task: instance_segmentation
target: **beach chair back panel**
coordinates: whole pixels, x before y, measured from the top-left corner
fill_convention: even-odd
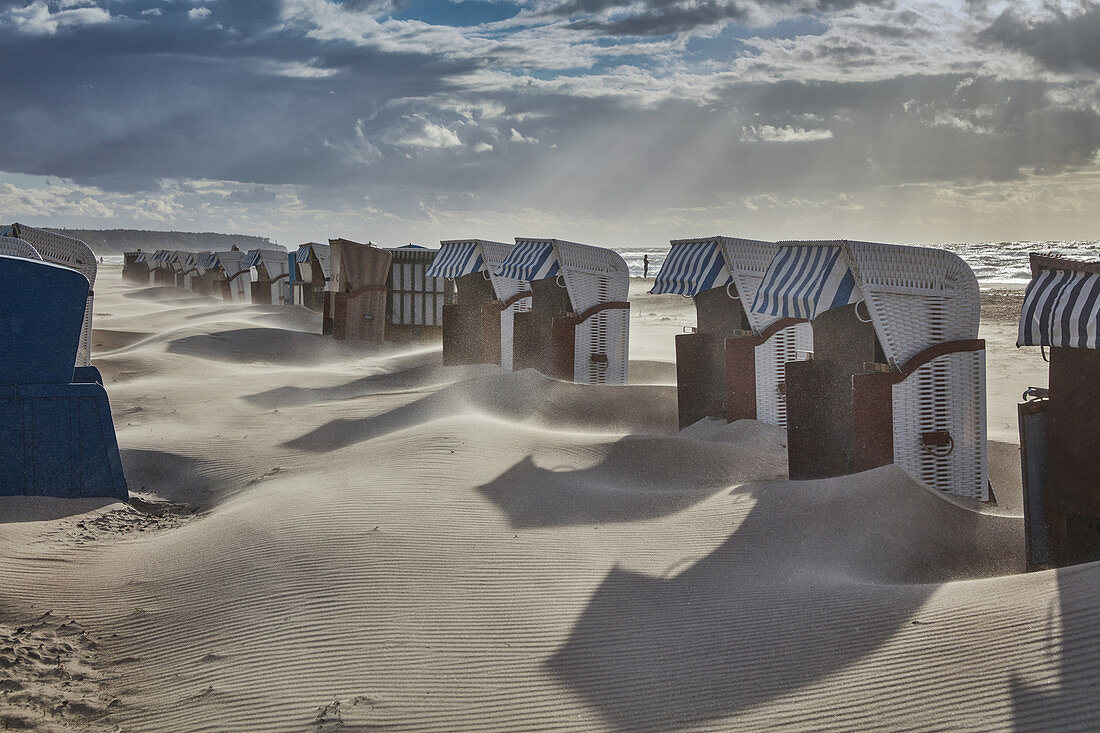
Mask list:
[[[786,402],[784,381],[786,364],[806,357],[804,353],[812,351],[813,345],[812,325],[808,322],[794,325],[780,330],[764,343],[754,349],[756,377],[757,381],[756,396],[757,419],[763,422],[785,428],[787,424]]]
[[[932,248],[853,242],[844,244],[865,297],[868,312],[875,324],[878,337],[888,360],[898,366],[927,347],[943,342],[977,338],[980,313],[980,297],[977,280],[968,265],[954,253]]]
[[[4,236],[0,236],[0,255],[4,255],[36,260],[42,260],[41,256],[34,247],[24,240],[14,237]]]
[[[985,351],[981,350],[944,355],[925,364],[892,388],[894,422],[893,437],[894,461],[917,479],[938,490],[988,501],[985,384]],[[928,439],[940,435],[938,442]]]
[[[779,318],[751,311],[751,306],[761,285],[768,267],[778,250],[778,245],[772,242],[734,238],[722,238],[723,250],[731,277],[734,282],[741,303],[753,330],[759,334]]]
[[[90,359],[94,288],[97,271],[97,262],[94,252],[81,240],[41,229],[26,226],[17,223],[11,227],[16,237],[25,241],[36,250],[44,261],[62,265],[81,273],[90,282],[80,343],[75,363],[80,366],[90,366]]]
[[[624,259],[614,250],[568,242],[554,240],[554,249],[575,312],[579,314],[600,303],[627,300],[629,285],[629,271]]]
[[[496,274],[512,249],[514,245],[504,243],[481,241],[481,249],[485,262],[486,269],[490,276],[497,299],[504,302],[521,292],[531,290],[526,282],[512,277],[507,277]]]
[[[574,382],[590,384],[626,384],[628,379],[628,353],[629,309],[611,309],[600,312],[576,326],[574,356]]]

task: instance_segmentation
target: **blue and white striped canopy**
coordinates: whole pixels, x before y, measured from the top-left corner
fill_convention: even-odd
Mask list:
[[[553,244],[549,242],[531,240],[518,242],[495,274],[528,282],[553,277],[559,274],[560,269],[554,251]]]
[[[149,255],[149,253],[140,250],[137,254],[134,260],[135,263],[141,263],[146,262]]]
[[[653,288],[648,292],[656,294],[666,293],[693,296],[703,291],[725,286],[733,280],[727,268],[722,248],[718,242],[701,240],[674,243],[657,276]]]
[[[485,265],[478,242],[447,242],[441,244],[441,248],[424,275],[428,277],[456,278],[483,270]]]
[[[211,269],[218,265],[218,258],[217,253],[209,252],[197,254],[195,263],[196,267],[204,270]]]
[[[1100,275],[1076,271],[1044,269],[1028,285],[1021,311],[1017,346],[1033,345],[1096,349],[1100,347]]]
[[[848,267],[840,247],[828,246],[797,246],[781,246],[769,266],[751,307],[752,312],[778,317],[810,319],[827,310],[855,303],[863,298],[852,271]]]
[[[261,250],[250,250],[241,262],[241,269],[247,269],[257,266],[261,260],[262,256]]]

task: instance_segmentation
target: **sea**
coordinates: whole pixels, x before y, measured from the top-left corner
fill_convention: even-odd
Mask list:
[[[1016,287],[1026,284],[1030,279],[1028,253],[1037,252],[1062,255],[1078,259],[1095,260],[1100,258],[1100,241],[1013,241],[927,244],[922,246],[938,247],[957,253],[970,265],[983,288]],[[641,277],[643,273],[643,257],[649,255],[649,277],[654,277],[659,270],[670,248],[666,245],[651,247],[613,247],[623,256],[629,267],[632,277]],[[122,265],[123,261],[122,255],[108,255],[101,259],[106,264]]]

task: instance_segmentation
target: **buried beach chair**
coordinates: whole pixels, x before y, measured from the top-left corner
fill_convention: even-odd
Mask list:
[[[515,313],[527,311],[530,303],[530,292],[525,282],[496,273],[513,248],[511,244],[472,239],[444,241],[426,274],[430,277],[445,278],[453,282],[454,288],[453,302],[446,303],[443,308],[443,363],[452,364],[500,363],[505,370],[512,370],[513,350],[513,321]]]
[[[533,368],[557,379],[589,384],[626,384],[628,375],[629,304],[627,299],[630,278],[627,266],[620,254],[608,249],[553,239],[516,238],[516,244],[498,270],[497,275],[529,283],[531,291],[530,310],[514,313],[514,369]]]
[[[1049,350],[1048,389],[1030,388],[1019,408],[1026,542],[1029,568],[1034,569],[1100,560],[1100,436],[1095,419],[1100,400],[1100,262],[1084,262],[1031,253],[1030,260],[1032,275],[1021,310],[1017,346],[1039,346]]]
[[[89,287],[86,297],[85,311],[76,358],[76,366],[89,366],[90,362],[94,288],[97,271],[97,262],[95,254],[83,241],[43,229],[35,228],[16,223],[9,228],[7,235],[20,239],[33,247],[43,261],[63,266],[78,272],[88,281]]]
[[[812,331],[808,323],[753,313],[748,308],[778,247],[775,243],[718,236],[674,241],[650,292],[677,294],[694,298],[698,322],[694,332],[676,335],[677,390],[680,429],[707,416],[729,420],[754,419],[785,428],[786,408],[782,386],[785,364],[812,349]]]
[[[331,334],[336,340],[360,340],[383,342],[386,336],[386,320],[387,280],[393,255],[388,251],[370,244],[363,244],[339,238],[329,240],[330,256],[329,261],[331,275],[326,287],[322,333]]]
[[[328,244],[307,243],[299,246],[296,252],[291,255],[289,259],[291,269],[290,274],[293,304],[300,305],[315,311],[324,311],[325,285],[330,276],[329,264],[330,248]]]
[[[251,302],[255,305],[284,305],[290,301],[289,267],[288,252],[284,249],[250,249],[240,267],[250,270]]]
[[[806,319],[812,323],[814,349],[811,360],[788,362],[785,375],[789,466],[791,479],[836,476],[895,463],[917,479],[938,490],[988,501],[984,341],[977,339],[980,310],[978,283],[972,271],[958,255],[938,249],[844,241],[780,243],[750,309],[768,317]]]
[[[88,279],[73,269],[31,259],[0,256],[0,276],[5,282],[19,285],[0,290],[0,385],[0,471],[0,494],[69,497],[109,497],[125,500],[128,496],[108,400],[97,369],[89,366],[72,366],[82,338],[81,329],[89,291]],[[25,292],[48,293],[48,298],[27,299]]]

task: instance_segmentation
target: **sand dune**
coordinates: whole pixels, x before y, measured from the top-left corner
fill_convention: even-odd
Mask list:
[[[531,371],[503,375],[488,367],[443,367],[436,347],[345,345],[319,335],[319,317],[299,311],[229,305],[164,289],[128,289],[108,269],[97,284],[97,363],[106,376],[128,480],[138,500],[129,504],[0,497],[0,722],[41,730],[210,731],[522,730],[937,729],[1089,729],[1098,711],[1095,617],[1100,573],[1094,565],[1022,575],[1022,527],[1011,443],[992,450],[1001,503],[991,510],[933,493],[893,467],[825,481],[787,482],[784,433],[753,421],[702,423],[677,434],[671,336],[692,318],[683,301],[636,296],[631,338],[639,366],[629,387],[587,387],[556,382]],[[1006,392],[1038,370],[1000,339],[990,374]]]

